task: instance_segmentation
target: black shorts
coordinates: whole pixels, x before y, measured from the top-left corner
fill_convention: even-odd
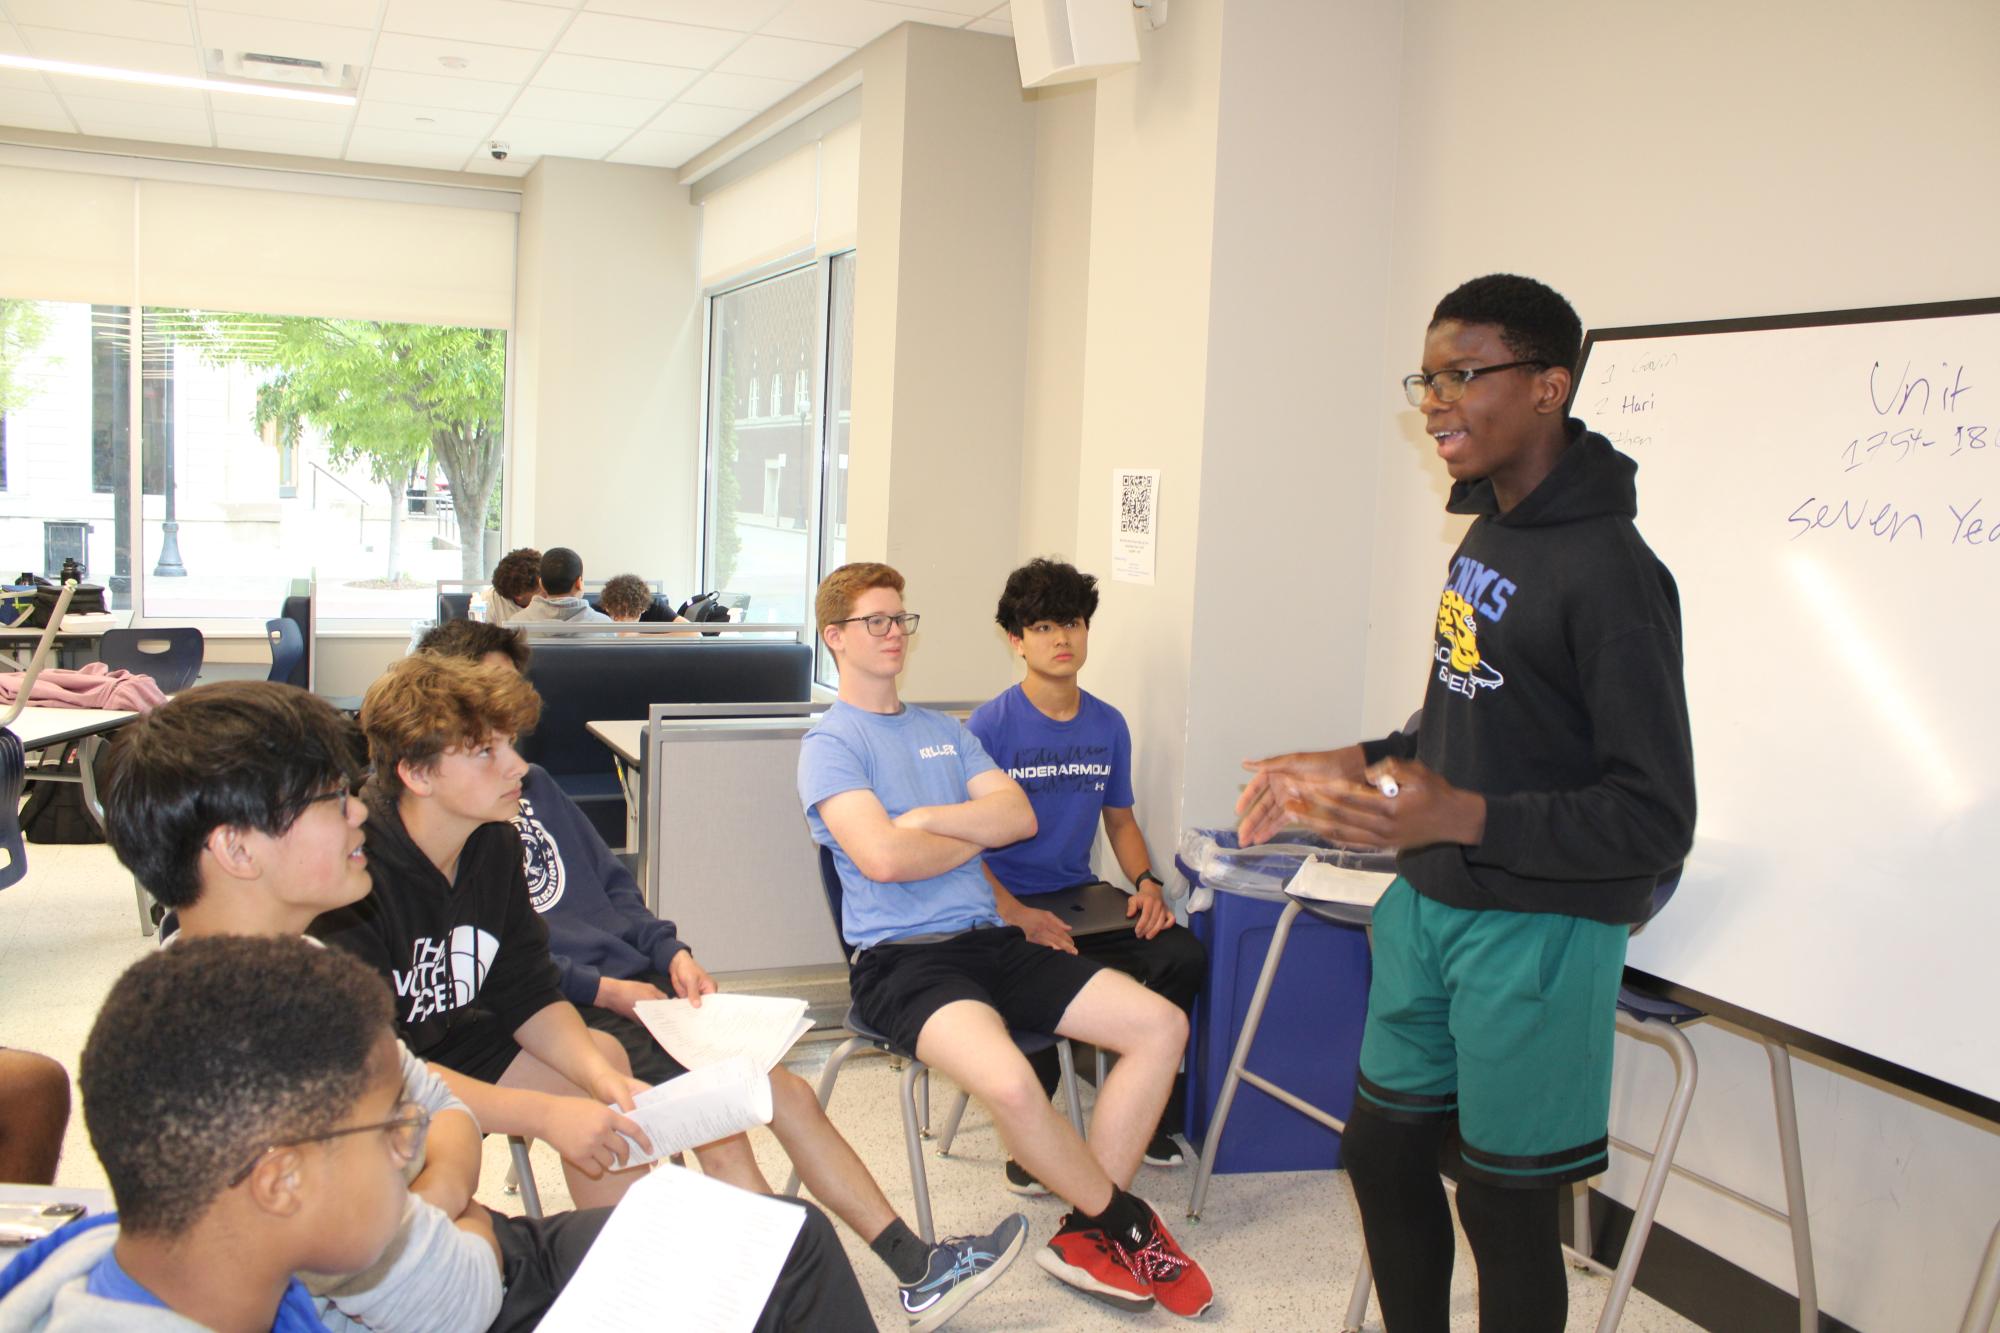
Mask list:
[[[959,1000],[977,1000],[997,1010],[1011,1030],[1053,1034],[1073,999],[1101,969],[1098,963],[1027,941],[1019,928],[989,926],[939,942],[878,945],[864,950],[851,968],[850,985],[854,1005],[861,1019],[886,1035],[897,1048],[914,1054],[921,1029],[940,1008]]]
[[[523,1052],[513,1035],[496,1016],[455,1025],[444,1042],[429,1050],[417,1053],[424,1060],[487,1083],[497,1083],[509,1067]]]
[[[686,1068],[673,1058],[641,1023],[595,1005],[577,1006],[586,1026],[613,1036],[625,1050],[635,1077],[649,1084],[661,1084],[687,1072]],[[629,979],[652,984],[669,996],[674,994],[670,978],[653,973]]]

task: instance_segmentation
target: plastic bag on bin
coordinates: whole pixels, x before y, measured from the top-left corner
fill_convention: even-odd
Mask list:
[[[1241,847],[1234,829],[1189,829],[1182,834],[1176,860],[1190,880],[1187,909],[1190,913],[1208,909],[1217,890],[1273,900],[1281,899],[1286,885],[1309,856],[1317,855],[1322,862],[1347,868],[1376,871],[1393,870],[1393,853],[1340,845],[1302,831],[1289,831],[1283,841]]]

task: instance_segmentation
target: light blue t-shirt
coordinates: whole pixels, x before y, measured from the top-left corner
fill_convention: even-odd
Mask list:
[[[1128,726],[1118,710],[1082,690],[1077,716],[1064,722],[1046,716],[1017,684],[974,711],[966,725],[998,765],[1023,787],[1037,816],[1038,832],[1033,837],[987,853],[984,859],[996,878],[1016,896],[1046,893],[1094,880],[1089,858],[1103,809],[1133,806],[1130,772],[1131,746]]]
[[[818,803],[846,791],[871,790],[892,819],[917,807],[958,804],[968,800],[967,782],[996,767],[977,739],[952,717],[907,705],[898,714],[882,715],[836,701],[801,739],[799,790],[814,840],[832,850],[843,887],[843,935],[850,945],[864,948],[909,935],[949,932],[1002,924],[978,856],[939,877],[903,883],[881,883],[864,877],[826,827],[818,812]]]

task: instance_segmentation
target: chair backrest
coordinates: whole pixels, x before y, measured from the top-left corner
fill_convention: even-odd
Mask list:
[[[108,667],[151,676],[163,693],[172,694],[193,683],[202,665],[204,649],[203,635],[198,628],[179,626],[105,630],[99,641],[98,657]]]
[[[852,950],[844,936],[843,917],[844,889],[839,876],[837,864],[832,849],[822,844],[819,848],[819,867],[822,886],[837,936],[841,941],[844,954]]]
[[[437,622],[441,624],[454,620],[468,619],[470,615],[470,606],[473,595],[471,592],[441,592],[437,593]]]
[[[26,853],[19,815],[21,794],[25,780],[25,757],[22,742],[14,732],[0,727],[0,854],[7,858],[0,865],[0,890],[9,887],[24,877],[26,869]]]
[[[306,647],[302,631],[295,621],[282,617],[265,622],[271,655],[271,667],[267,680],[274,682],[303,685]]]

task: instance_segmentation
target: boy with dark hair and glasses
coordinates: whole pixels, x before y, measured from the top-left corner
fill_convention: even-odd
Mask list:
[[[994,616],[1025,668],[1024,680],[974,710],[966,725],[998,765],[1024,789],[1037,817],[1036,836],[986,853],[981,862],[1003,920],[1021,929],[1030,942],[1092,958],[1133,977],[1189,1015],[1206,971],[1206,950],[1192,932],[1176,924],[1133,809],[1131,736],[1120,710],[1081,689],[1077,679],[1088,658],[1090,625],[1099,601],[1096,579],[1067,563],[1037,558],[1009,574]],[[1100,822],[1120,869],[1134,888],[1125,909],[1133,928],[1074,936],[1068,923],[1045,906],[1049,894],[1095,882],[1090,857]],[[1150,1166],[1177,1166],[1185,1160],[1177,1140],[1182,1084],[1179,1078],[1142,1158]],[[1045,1092],[1053,1094],[1060,1075],[1055,1051],[1049,1049],[1029,1058]],[[1020,1164],[1009,1158],[1004,1171],[1009,1189],[1024,1195],[1047,1192]]]
[[[852,949],[852,1001],[863,1019],[985,1104],[1009,1153],[1072,1208],[1037,1259],[1056,1278],[1126,1311],[1160,1306],[1186,1318],[1201,1314],[1213,1300],[1208,1277],[1174,1242],[1155,1210],[1128,1191],[1174,1080],[1187,1034],[1186,1016],[1124,974],[1035,943],[1002,921],[979,861],[983,853],[1036,834],[1035,811],[1018,784],[996,766],[973,734],[945,715],[901,704],[896,683],[919,618],[903,606],[904,578],[888,565],[858,561],[832,571],[818,589],[815,607],[820,636],[839,666],[839,698],[802,738],[799,792],[814,839],[832,852],[843,889],[841,935]],[[1121,1055],[1097,1096],[1088,1144],[1053,1107],[1009,1030],[1055,1034],[1095,1044]]]
[[[1454,1233],[1438,1170],[1441,1149],[1456,1149],[1459,1212],[1478,1267],[1481,1327],[1543,1333],[1564,1327],[1568,1292],[1557,1232],[1563,1187],[1605,1170],[1615,1010],[1629,928],[1647,916],[1656,879],[1681,861],[1693,841],[1695,794],[1676,583],[1636,531],[1635,463],[1567,414],[1582,326],[1566,300],[1541,283],[1509,274],[1470,280],[1440,301],[1427,331],[1421,372],[1403,381],[1453,482],[1447,509],[1473,519],[1446,570],[1420,723],[1414,734],[1258,760],[1238,804],[1241,842],[1258,843],[1293,821],[1340,841],[1397,849],[1399,874],[1374,910],[1374,967],[1356,1098],[1343,1143],[1387,1327],[1394,1333],[1443,1333],[1448,1324]]]
[[[362,774],[354,725],[323,700],[302,690],[266,682],[225,682],[188,689],[122,732],[105,801],[112,847],[154,896],[174,910],[163,925],[163,946],[172,952],[218,936],[297,936],[321,913],[349,907],[373,887],[362,825],[367,806],[354,792]],[[410,1163],[410,1195],[396,1238],[376,1263],[349,1277],[307,1279],[327,1327],[415,1333],[526,1329],[535,1326],[576,1269],[610,1213],[605,1207],[551,1215],[539,1221],[493,1213],[477,1203],[481,1125],[472,1112],[574,1126],[554,1136],[587,1144],[616,1142],[617,1115],[584,1099],[505,1089],[453,1074],[457,1092],[399,1042],[404,1095],[432,1118],[427,1152]],[[765,1312],[764,1328],[786,1327],[809,1314],[828,1328],[867,1327],[865,1305],[829,1223],[811,1210]],[[505,629],[459,620],[474,631],[507,636]]]
[[[118,979],[101,1009],[81,1058],[79,1079],[89,1135],[107,1175],[118,1212],[76,1222],[35,1247],[0,1275],[0,1327],[177,1332],[218,1329],[303,1333],[323,1329],[299,1272],[350,1273],[370,1267],[396,1236],[407,1203],[405,1172],[421,1151],[430,1114],[405,1099],[386,987],[359,962],[296,938],[220,938],[193,942],[143,958]]]

